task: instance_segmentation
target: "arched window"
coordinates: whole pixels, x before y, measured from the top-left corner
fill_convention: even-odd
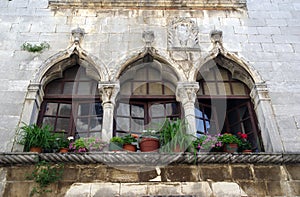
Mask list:
[[[196,117],[196,126],[198,135],[205,134],[230,133],[237,135],[238,131],[248,135],[248,139],[251,143],[254,150],[261,151],[262,147],[260,136],[260,132],[258,128],[256,116],[253,107],[249,94],[250,94],[249,88],[242,82],[233,78],[231,73],[226,69],[218,65],[216,65],[205,72],[201,74],[201,71],[198,75],[197,80],[199,84],[199,90],[197,94],[197,100],[195,113]]]
[[[146,55],[145,57],[133,63],[121,74],[120,81],[121,85],[117,103],[117,108],[115,114],[115,135],[122,135],[122,133],[140,133],[146,129],[153,129],[159,127],[166,118],[171,119],[179,118],[181,114],[180,104],[176,100],[175,94],[177,78],[175,73],[171,70],[167,64],[157,61],[151,55]]]
[[[52,126],[55,132],[59,132],[64,131],[69,136],[79,135],[81,137],[85,137],[92,136],[93,134],[101,132],[103,111],[99,94],[97,90],[97,82],[86,75],[86,69],[78,64],[65,70],[62,78],[56,79],[47,84],[44,90],[45,94],[39,115],[38,122],[39,125],[43,124],[47,124]]]

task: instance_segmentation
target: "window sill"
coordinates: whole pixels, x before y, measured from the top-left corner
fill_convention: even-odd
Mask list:
[[[167,153],[163,154],[159,153],[123,152],[98,152],[76,153],[40,153],[42,154],[34,153],[24,153],[0,153],[0,165],[4,166],[6,165],[29,164],[33,164],[43,160],[46,161],[56,163],[66,163],[89,164],[97,163],[109,165],[142,165],[159,166],[171,164],[191,164],[191,165],[204,163],[217,164],[240,163],[263,164],[277,164],[300,163],[300,153],[234,153],[232,154],[228,153],[203,153],[199,154],[195,157],[192,153]]]
[[[194,10],[201,9],[233,9],[246,8],[246,0],[187,0],[180,1],[168,0],[142,0],[138,1],[132,0],[49,0],[49,4],[51,7],[76,8],[118,8],[141,9],[190,9]]]

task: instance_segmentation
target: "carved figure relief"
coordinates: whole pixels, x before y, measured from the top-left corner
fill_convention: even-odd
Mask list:
[[[195,21],[191,19],[185,18],[176,18],[170,23],[168,31],[168,49],[171,50],[189,50],[193,51],[196,50],[200,50],[199,42],[198,37],[199,31]]]

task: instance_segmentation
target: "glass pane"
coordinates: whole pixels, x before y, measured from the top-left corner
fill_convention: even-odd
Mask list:
[[[167,103],[166,106],[166,115],[168,116],[173,115],[177,115],[179,114],[178,107],[176,103]]]
[[[174,85],[170,83],[164,83],[164,95],[174,95],[175,93],[175,89],[176,89]]]
[[[204,117],[206,120],[210,120],[211,116],[211,109],[207,107],[204,107]]]
[[[60,104],[59,108],[59,112],[58,115],[61,116],[70,116],[71,114],[71,104]]]
[[[116,121],[117,130],[124,131],[129,131],[130,129],[130,119],[128,118],[124,118],[118,117]]]
[[[91,117],[90,122],[90,131],[101,131],[102,127],[102,117]]]
[[[131,128],[130,132],[139,133],[141,133],[144,129],[144,120],[142,119],[132,119],[131,122]]]
[[[246,95],[245,88],[244,84],[240,83],[232,83],[233,91],[234,95]]]
[[[203,118],[203,113],[200,109],[196,108],[195,109],[195,116],[198,118]]]
[[[150,111],[150,117],[164,117],[165,115],[165,108],[163,104],[153,104],[152,106],[151,104]]]
[[[130,105],[125,103],[119,103],[119,105],[117,109],[117,115],[128,116],[130,116]]]
[[[215,70],[216,76],[217,81],[223,81],[223,77],[221,73],[223,71],[221,69],[217,69]]]
[[[229,80],[228,75],[228,71],[227,71],[223,69],[221,70],[220,71],[222,78],[221,80],[225,81]]]
[[[199,83],[199,89],[197,93],[197,95],[203,95],[203,92],[202,83]]]
[[[147,93],[147,84],[144,82],[134,82],[133,85],[133,94],[136,95],[146,95]]]
[[[56,129],[54,130],[59,131],[68,131],[69,129],[69,118],[58,118],[57,121],[56,125]]]
[[[243,122],[243,126],[244,130],[242,130],[246,133],[253,131],[252,130],[252,126],[251,121],[252,120],[248,119],[244,121]]]
[[[78,118],[76,122],[76,128],[78,132],[84,132],[88,131],[88,118]]]
[[[79,82],[78,85],[78,90],[77,94],[80,95],[90,95],[90,92],[91,86],[90,82]]]
[[[151,129],[158,130],[156,131],[160,130],[165,120],[165,118],[154,118],[153,120],[152,118],[148,128]]]
[[[43,125],[50,125],[53,129],[55,126],[55,122],[56,118],[54,117],[44,117],[43,120]]]
[[[237,118],[237,114],[235,110],[232,111],[228,113],[228,118],[227,116],[230,125],[231,125],[239,121],[238,116]]]
[[[204,87],[205,95],[217,95],[216,86],[217,85],[213,82],[210,83],[209,81],[208,83],[204,83]]]
[[[204,124],[203,120],[201,119],[196,119],[196,127],[197,131],[201,133],[205,133]]]
[[[89,110],[90,104],[88,103],[82,103],[78,105],[78,116],[85,116],[89,115]]]
[[[74,67],[69,69],[67,69],[64,73],[64,78],[70,80],[74,80],[76,75],[77,75],[77,72],[79,67],[77,66]]]
[[[245,119],[249,117],[249,112],[247,107],[245,106],[242,107],[238,109],[240,117],[240,119]]]
[[[73,87],[74,83],[72,82],[65,82],[63,92],[63,94],[67,94],[71,95],[73,91]]]
[[[85,138],[89,137],[89,136],[87,132],[78,132],[79,137],[81,138]]]
[[[134,117],[144,118],[144,107],[142,106],[132,105],[131,110],[131,116]]]
[[[161,75],[159,71],[155,69],[149,69],[149,80],[161,80]]]
[[[47,88],[47,94],[61,94],[61,84],[62,86],[61,82],[57,81],[52,81],[52,82],[48,84],[46,90]]]
[[[228,83],[218,83],[218,88],[220,96],[221,95],[232,95],[231,93],[230,84]]]
[[[103,109],[101,103],[97,102],[99,103],[94,103],[90,104],[92,105],[92,111],[90,115],[94,115],[101,116],[103,115]]]
[[[143,68],[142,68],[138,70],[137,70],[135,75],[134,78],[136,80],[147,80],[147,69]]]
[[[202,78],[206,81],[214,81],[215,79],[214,72],[210,72]]]
[[[152,95],[162,95],[162,84],[160,83],[149,83],[149,94]]]
[[[230,128],[230,132],[233,133],[241,132],[241,129],[240,124],[236,124],[238,125],[235,125],[231,127]]]
[[[45,111],[45,115],[57,116],[56,115],[57,111],[58,103],[47,103],[46,110]]]
[[[131,83],[129,82],[125,82],[127,83],[122,84],[122,88],[120,90],[121,94],[124,95],[131,95],[132,91],[131,93]]]

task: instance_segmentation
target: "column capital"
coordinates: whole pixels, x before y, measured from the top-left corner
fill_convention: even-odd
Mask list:
[[[268,89],[266,83],[258,83],[254,85],[250,93],[250,97],[253,99],[255,107],[257,107],[260,102],[263,101],[270,101],[270,98],[268,93]]]
[[[196,82],[179,82],[177,83],[176,94],[176,100],[180,102],[184,105],[188,103],[194,103],[197,96],[197,92],[199,88],[199,84]]]
[[[118,93],[120,89],[120,86],[119,81],[114,81],[116,82],[100,82],[98,83],[98,87],[99,91],[102,96],[102,104],[109,103],[115,104],[115,100]]]

